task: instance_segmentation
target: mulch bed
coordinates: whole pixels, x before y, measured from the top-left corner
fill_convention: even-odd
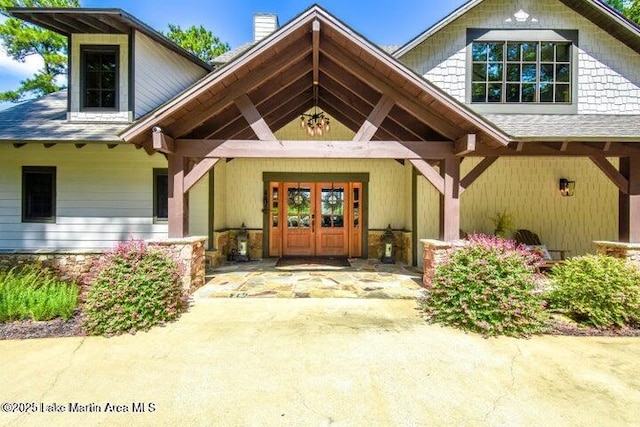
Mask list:
[[[0,323],[0,340],[57,337],[85,336],[86,334],[82,326],[81,312],[77,312],[74,317],[67,321],[58,318],[50,321],[17,321],[5,323]]]
[[[614,337],[640,337],[640,326],[619,328],[620,329],[600,329],[593,327],[589,327],[578,325],[570,320],[559,317],[552,317],[550,330],[546,334],[553,335],[576,336],[591,336]]]

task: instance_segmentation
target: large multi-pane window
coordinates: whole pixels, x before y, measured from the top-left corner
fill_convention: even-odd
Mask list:
[[[572,68],[571,59],[571,42],[533,41],[482,41],[472,43],[472,66],[471,101],[475,103],[548,103],[567,104],[571,103]]]
[[[82,66],[81,70],[82,74],[82,108],[115,109],[117,105],[118,71],[118,46],[82,46]]]

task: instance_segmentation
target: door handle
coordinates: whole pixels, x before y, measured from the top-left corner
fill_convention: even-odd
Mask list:
[[[312,233],[315,232],[315,214],[311,214],[311,231]]]

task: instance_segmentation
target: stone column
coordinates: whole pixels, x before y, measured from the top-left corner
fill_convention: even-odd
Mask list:
[[[598,254],[606,255],[618,258],[626,259],[640,268],[640,243],[613,242],[605,241],[595,241],[596,249]]]
[[[432,239],[421,239],[420,241],[423,245],[423,285],[427,288],[431,286],[431,280],[433,276],[435,267],[444,260],[448,251],[454,247],[460,246],[465,244],[465,241],[448,242]]]
[[[184,269],[184,274],[182,279],[183,289],[189,293],[191,293],[205,284],[205,243],[206,237],[198,236],[193,237],[152,240],[147,241],[147,245],[165,247],[181,262]]]

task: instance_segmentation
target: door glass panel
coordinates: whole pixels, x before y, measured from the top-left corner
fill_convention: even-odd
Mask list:
[[[279,210],[279,206],[278,199],[279,191],[278,186],[272,186],[271,213],[271,221],[274,228],[278,227]]]
[[[300,186],[296,188],[287,188],[287,202],[288,206],[287,219],[287,224],[288,228],[309,228],[311,224],[310,216],[311,214],[311,189],[308,187]]]
[[[332,185],[329,187],[324,185],[321,190],[321,211],[322,213],[321,226],[325,228],[344,228],[344,188],[336,188]]]
[[[358,228],[359,224],[360,202],[360,190],[358,187],[354,187],[356,188],[353,188],[353,224],[354,228]]]

